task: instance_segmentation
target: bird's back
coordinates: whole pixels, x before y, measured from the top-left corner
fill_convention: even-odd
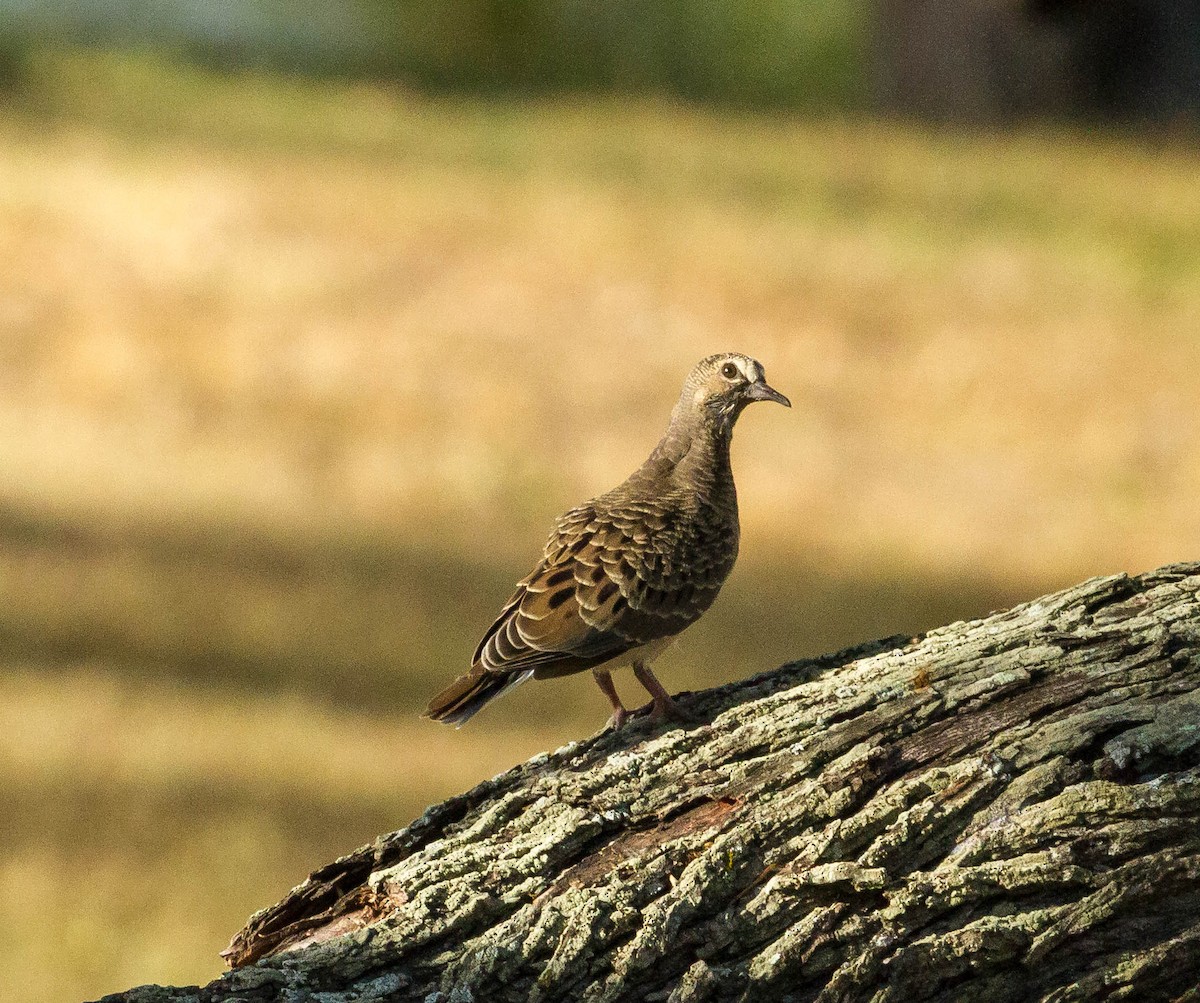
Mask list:
[[[737,504],[731,473],[726,484],[707,485],[703,493],[684,479],[642,468],[620,486],[560,516],[535,570],[524,579],[476,650],[474,662],[489,669],[533,667],[538,677],[578,671],[619,656],[624,651],[679,633],[710,607],[736,560],[738,544]]]
[[[671,592],[684,597],[691,589],[719,587],[732,569],[738,552],[739,527],[736,496],[731,475],[716,491],[699,492],[695,485],[659,478],[639,477],[640,471],[618,487],[561,516],[543,552],[542,564],[558,564],[585,540],[603,541],[605,549],[622,556],[621,581],[644,589]]]

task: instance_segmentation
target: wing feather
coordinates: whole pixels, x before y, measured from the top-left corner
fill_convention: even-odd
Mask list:
[[[642,506],[615,511],[598,511],[595,503],[569,511],[560,519],[537,567],[517,588],[476,649],[472,666],[498,676],[533,671],[537,676],[566,674],[598,665],[642,645],[679,633],[711,605],[736,556],[736,536],[725,560],[696,560],[692,552],[708,543],[698,531],[684,533],[669,514]]]

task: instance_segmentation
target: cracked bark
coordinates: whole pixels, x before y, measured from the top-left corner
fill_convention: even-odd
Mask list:
[[[319,870],[281,902],[253,916],[226,953],[235,970],[203,988],[140,987],[105,999],[111,1003],[451,1001],[871,1001],[1200,1000],[1200,563],[1098,579],[983,619],[783,666],[772,673],[684,698],[695,726],[635,724],[546,754],[432,808],[412,824]]]

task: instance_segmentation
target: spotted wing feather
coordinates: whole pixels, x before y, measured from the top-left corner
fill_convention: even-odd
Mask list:
[[[617,509],[601,512],[586,505],[562,516],[537,568],[524,579],[478,647],[473,661],[490,673],[510,673],[532,668],[536,677],[563,675],[598,665],[632,649],[681,632],[711,605],[732,563],[732,556],[719,567],[696,567],[694,533],[675,533],[661,513]],[[724,552],[736,554],[736,545]]]
[[[724,546],[714,547],[701,520],[681,526],[662,510],[644,506],[599,510],[594,504],[573,509],[560,518],[537,567],[519,585],[476,648],[471,671],[434,699],[427,713],[438,720],[460,720],[453,715],[467,715],[520,678],[565,675],[598,666],[633,649],[679,633],[709,608],[736,557],[736,524]],[[725,554],[725,560],[706,560],[708,553]]]

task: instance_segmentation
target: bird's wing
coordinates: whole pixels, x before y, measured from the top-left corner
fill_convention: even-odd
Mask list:
[[[634,648],[679,633],[711,605],[729,569],[706,568],[696,579],[683,567],[674,570],[670,565],[687,563],[683,554],[673,559],[670,547],[661,546],[674,537],[644,513],[614,512],[598,513],[589,505],[562,516],[539,564],[522,582],[477,647],[472,665],[500,676],[532,670],[537,677],[556,676],[596,666]]]

